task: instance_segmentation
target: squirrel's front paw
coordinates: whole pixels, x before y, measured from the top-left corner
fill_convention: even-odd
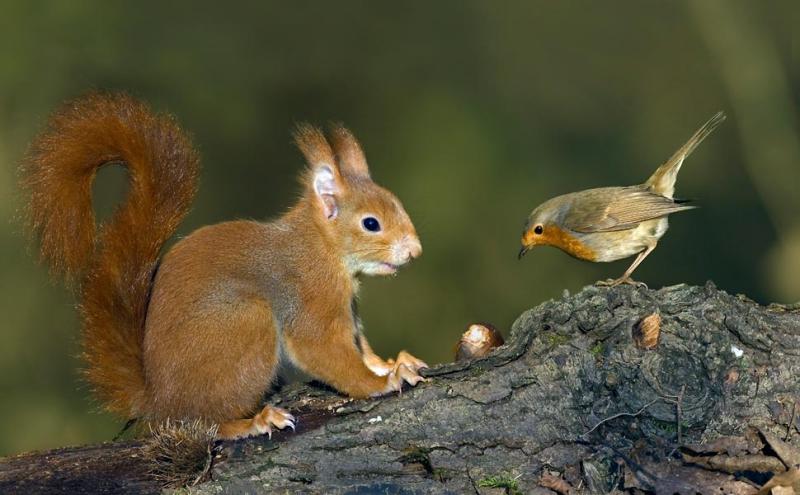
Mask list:
[[[366,366],[374,373],[379,376],[386,376],[394,370],[394,361],[390,359],[385,361],[376,355],[373,354],[369,355],[364,355],[363,360]]]
[[[389,360],[388,363],[394,366],[395,371],[399,365],[404,365],[408,368],[417,373],[420,369],[429,367],[425,362],[417,358],[409,353],[405,351],[401,351],[397,356],[396,360]]]
[[[420,369],[429,367],[426,363],[405,351],[401,351],[398,355],[396,359],[389,359],[385,361],[375,355],[368,355],[364,356],[364,362],[373,372],[379,376],[386,376],[393,372],[396,372],[399,365],[404,365],[416,373]]]
[[[419,375],[417,370],[413,369],[404,363],[396,362],[393,370],[387,377],[387,387],[381,395],[394,392],[402,393],[403,384],[407,383],[415,387],[418,383],[426,381],[426,379]]]

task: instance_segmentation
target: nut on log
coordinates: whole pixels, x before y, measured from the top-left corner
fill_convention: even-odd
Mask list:
[[[641,349],[650,350],[655,348],[658,344],[660,336],[661,316],[657,313],[652,313],[641,320],[633,327],[632,336],[636,346]]]
[[[463,361],[483,357],[487,355],[491,350],[504,344],[504,340],[501,334],[493,325],[486,323],[475,323],[469,325],[467,329],[462,336],[456,347],[456,361]]]

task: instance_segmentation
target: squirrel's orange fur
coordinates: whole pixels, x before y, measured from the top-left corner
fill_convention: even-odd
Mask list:
[[[275,378],[281,363],[293,365],[349,395],[359,397],[381,394],[421,381],[416,371],[425,364],[405,352],[387,363],[374,354],[362,333],[354,302],[360,274],[389,274],[422,252],[414,227],[397,198],[372,182],[362,150],[352,134],[341,126],[332,129],[330,141],[317,129],[306,125],[298,127],[295,138],[309,165],[303,176],[304,191],[300,200],[289,212],[273,222],[233,221],[201,228],[177,243],[159,262],[159,252],[188,210],[196,188],[199,161],[191,143],[170,116],[153,114],[145,104],[123,95],[94,94],[69,103],[52,117],[48,128],[36,139],[23,166],[22,185],[29,195],[27,218],[32,232],[40,238],[42,257],[59,273],[76,282],[84,328],[83,341],[88,377],[108,409],[128,417],[153,421],[200,418],[220,423],[221,438],[271,432],[271,426],[293,426],[294,417],[269,405],[257,413],[262,396]],[[91,202],[91,185],[99,167],[118,162],[127,167],[131,184],[127,199],[110,221],[96,231]],[[378,232],[367,229],[367,216],[379,222]]]

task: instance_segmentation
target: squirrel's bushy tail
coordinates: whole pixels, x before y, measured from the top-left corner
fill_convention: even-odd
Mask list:
[[[190,141],[171,116],[154,114],[147,105],[126,95],[94,93],[70,102],[52,116],[47,127],[35,140],[21,170],[21,186],[28,195],[26,219],[31,232],[40,239],[42,257],[56,274],[76,283],[83,322],[83,350],[88,366],[86,374],[106,408],[131,418],[139,416],[145,401],[145,380],[142,361],[143,332],[152,279],[161,248],[187,213],[196,190],[199,159]],[[99,168],[115,162],[127,168],[130,186],[126,198],[108,222],[96,228],[92,202],[92,184]]]

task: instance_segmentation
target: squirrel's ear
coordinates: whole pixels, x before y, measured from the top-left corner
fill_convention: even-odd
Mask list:
[[[336,218],[338,214],[337,196],[340,191],[337,183],[336,174],[332,166],[324,164],[314,168],[312,176],[312,184],[315,195],[318,200],[326,219],[332,220]]]
[[[341,193],[339,172],[335,165],[335,158],[334,153],[324,135],[319,129],[308,124],[299,124],[293,133],[294,141],[306,159],[310,168],[306,176],[306,183],[313,191],[313,195],[319,203],[325,218],[334,219],[338,214],[337,196]]]
[[[369,178],[370,176],[366,158],[359,143],[352,133],[340,124],[332,125],[330,136],[333,149],[338,159],[338,164],[341,170],[344,174]]]

